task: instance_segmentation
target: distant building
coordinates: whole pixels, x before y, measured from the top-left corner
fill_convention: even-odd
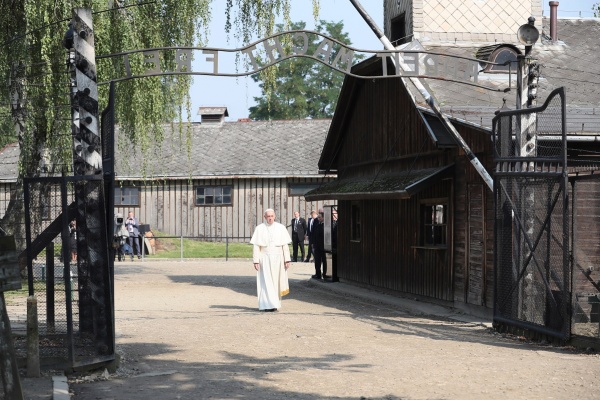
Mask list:
[[[202,117],[201,122],[190,124],[191,134],[188,144],[186,126],[173,125],[166,127],[165,142],[150,149],[148,158],[143,160],[141,151],[116,144],[116,171],[115,212],[126,214],[132,210],[141,222],[164,234],[217,239],[234,238],[246,242],[250,237],[256,224],[263,221],[263,213],[266,208],[275,208],[278,220],[287,225],[295,210],[307,217],[312,209],[323,207],[324,201],[307,202],[304,198],[305,193],[332,179],[319,172],[317,165],[330,120],[251,121],[225,122],[224,118],[228,115],[226,107],[201,107],[199,113]],[[0,216],[4,212],[17,178],[18,144],[5,146],[0,155]]]

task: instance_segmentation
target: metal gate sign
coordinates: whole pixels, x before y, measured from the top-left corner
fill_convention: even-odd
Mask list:
[[[127,51],[120,53],[96,56],[96,60],[120,58],[122,67],[119,77],[114,77],[113,82],[151,76],[184,74],[184,75],[243,76],[255,74],[282,61],[296,57],[310,58],[344,74],[363,79],[398,77],[437,79],[468,84],[495,91],[506,91],[510,86],[503,88],[481,85],[478,78],[479,72],[486,64],[496,64],[489,61],[440,53],[428,52],[416,41],[401,49],[395,50],[363,50],[354,48],[335,39],[314,31],[306,30],[294,30],[275,34],[240,48],[230,49],[203,47],[165,47]],[[381,75],[358,76],[352,72],[352,67],[363,58],[356,54],[378,58],[383,66]],[[311,43],[317,43],[316,49],[309,49]],[[192,60],[198,60],[194,64],[196,71],[192,67]],[[408,67],[404,69],[399,67],[401,63]],[[388,68],[388,64],[396,66]]]
[[[21,289],[21,279],[17,255],[15,240],[13,236],[0,236],[0,292],[2,292]]]

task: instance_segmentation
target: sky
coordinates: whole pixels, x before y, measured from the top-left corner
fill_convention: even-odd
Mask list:
[[[192,104],[192,121],[199,121],[200,117],[197,114],[199,107],[227,107],[229,115],[226,121],[236,121],[240,118],[248,118],[248,108],[256,104],[252,98],[262,96],[258,86],[250,77],[193,76],[193,84],[190,91]],[[382,44],[353,6],[349,0],[320,0],[320,8],[319,19],[336,22],[342,21],[352,43],[352,47],[368,50],[379,50],[383,48]],[[213,9],[209,37],[205,47],[215,47],[221,49],[230,49],[242,46],[230,33],[228,38],[224,28],[225,22],[224,10]],[[600,0],[564,0],[559,2],[559,18],[593,18],[592,5]],[[291,17],[292,22],[306,21],[306,29],[314,29],[314,18],[312,14],[312,0],[292,0]],[[383,31],[383,0],[361,0],[360,4]],[[542,0],[543,15],[549,15],[549,8],[548,1]],[[192,66],[193,71],[201,68],[194,68],[195,63],[201,60],[196,60]],[[220,60],[220,66],[228,61]]]

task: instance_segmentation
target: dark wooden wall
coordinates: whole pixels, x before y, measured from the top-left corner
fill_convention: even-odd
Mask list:
[[[338,235],[339,263],[338,271],[341,279],[372,286],[454,302],[466,303],[491,308],[493,303],[493,194],[460,149],[437,149],[427,133],[426,128],[400,81],[396,80],[360,81],[343,130],[344,139],[338,155],[338,176],[343,178],[367,176],[455,164],[452,177],[421,191],[408,200],[360,200],[362,227],[361,241],[351,242],[349,221],[343,217],[351,212],[351,201],[339,201],[340,226]],[[448,223],[448,245],[446,249],[419,247],[420,204],[423,200],[447,198],[450,216]],[[492,164],[490,135],[466,125],[457,125],[459,132],[490,172]]]
[[[361,222],[362,228],[360,241],[352,241],[350,237],[350,218],[352,201],[340,201],[338,208],[339,219],[338,236],[338,274],[340,279],[401,292],[426,296],[448,301],[452,300],[452,279],[451,246],[444,248],[426,248],[419,245],[421,199],[441,199],[451,193],[452,180],[445,180],[419,193],[419,195],[406,200],[361,200],[357,202],[361,209]],[[452,221],[448,221],[449,240],[451,240]],[[451,211],[452,199],[448,199]]]
[[[170,180],[158,181],[151,185],[140,186],[140,207],[115,207],[115,211],[125,214],[132,209],[142,224],[150,224],[151,228],[171,235],[205,238],[226,237],[250,238],[257,224],[262,222],[264,210],[272,207],[276,213],[276,220],[287,226],[292,218],[295,211],[299,211],[302,217],[309,218],[311,209],[317,209],[333,202],[323,201],[307,202],[303,196],[289,196],[289,183],[318,183],[331,178],[307,178],[303,179],[291,178],[250,178],[246,179],[232,178],[231,179],[181,180]],[[232,185],[232,205],[210,206],[195,206],[195,187],[200,186],[218,186],[221,185]],[[129,186],[132,182],[123,182],[123,186]]]
[[[407,96],[404,88],[399,80],[393,78],[387,80],[366,81],[360,83],[355,102],[352,106],[352,112],[346,122],[344,132],[345,136],[343,145],[339,154],[338,165],[340,172],[349,169],[348,173],[358,176],[370,174],[383,166],[383,172],[389,171],[395,162],[411,163],[417,154],[420,168],[439,165],[439,160],[434,160],[429,157],[433,154],[437,157],[444,157],[444,153],[436,149],[426,132],[423,122]]]

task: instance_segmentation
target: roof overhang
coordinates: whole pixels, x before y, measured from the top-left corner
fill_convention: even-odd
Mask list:
[[[408,199],[421,190],[450,175],[453,164],[443,167],[404,171],[391,174],[380,175],[346,179],[337,179],[309,192],[305,196],[306,201],[327,200],[351,200],[374,199]]]
[[[325,174],[321,173],[315,174],[287,174],[283,173],[279,174],[246,174],[239,173],[235,174],[215,174],[193,175],[156,175],[144,177],[136,175],[135,176],[123,175],[116,175],[115,179],[118,181],[160,181],[203,180],[228,179],[328,179],[335,178],[335,174]]]

